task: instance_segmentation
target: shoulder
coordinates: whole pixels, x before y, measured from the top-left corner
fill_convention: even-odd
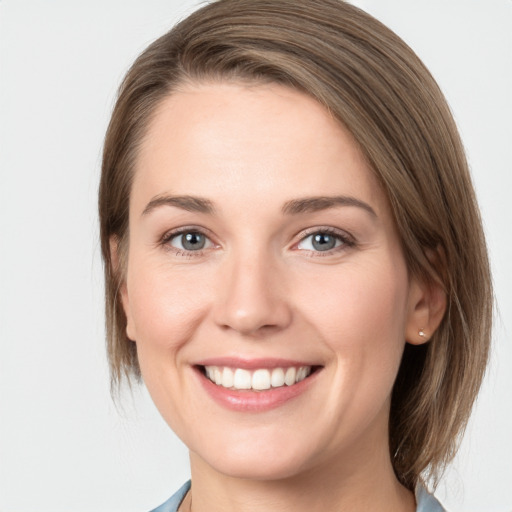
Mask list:
[[[426,490],[425,487],[420,484],[418,484],[415,490],[415,494],[416,498],[417,506],[416,512],[447,512],[446,510],[435,497]]]
[[[167,501],[151,511],[152,512],[176,512],[183,499],[190,488],[192,482],[188,481],[172,496]]]
[[[447,512],[436,498],[431,494],[422,486],[418,485],[416,488],[415,493],[417,504],[417,508],[416,512]],[[183,499],[190,488],[192,482],[188,481],[168,500],[150,512],[176,512]]]

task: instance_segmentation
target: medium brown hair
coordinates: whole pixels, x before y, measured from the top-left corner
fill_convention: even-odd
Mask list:
[[[137,153],[157,105],[182,83],[209,80],[226,80],[280,83],[306,93],[326,107],[352,133],[389,199],[410,273],[428,282],[441,284],[447,296],[447,310],[441,325],[426,345],[414,346],[407,344],[393,391],[389,427],[391,459],[398,479],[411,490],[421,476],[436,477],[455,453],[484,373],[488,357],[492,311],[492,294],[488,260],[480,217],[461,141],[446,101],[430,73],[410,48],[390,30],[364,12],[339,0],[218,0],[198,10],[148,47],[137,59],[123,81],[106,136],[99,199],[102,250],[105,266],[107,346],[114,389],[124,377],[140,376],[135,344],[126,337],[126,319],[118,293],[125,263],[130,189],[136,167]],[[113,266],[110,240],[117,240],[121,262]]]

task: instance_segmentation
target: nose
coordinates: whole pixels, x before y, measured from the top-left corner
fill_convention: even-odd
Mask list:
[[[287,294],[282,271],[277,266],[268,256],[252,254],[238,257],[226,262],[219,276],[217,295],[217,299],[214,309],[215,322],[223,329],[235,331],[245,336],[260,337],[284,329],[290,324],[292,317],[292,312]]]

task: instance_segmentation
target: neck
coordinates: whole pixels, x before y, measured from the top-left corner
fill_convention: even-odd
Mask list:
[[[379,443],[363,450],[353,447],[350,454],[344,453],[298,474],[285,478],[269,480],[254,480],[229,476],[218,472],[196,454],[191,453],[192,487],[192,512],[254,512],[264,510],[268,512],[309,512],[313,511],[358,512],[377,510],[381,512],[415,512],[415,500],[413,494],[399,483],[394,474],[386,444]]]

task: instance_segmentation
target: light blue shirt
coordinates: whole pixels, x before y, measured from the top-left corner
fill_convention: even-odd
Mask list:
[[[417,505],[416,512],[447,512],[445,510],[434,496],[427,492],[425,488],[419,485],[418,485],[415,493]],[[189,481],[181,487],[171,498],[161,505],[150,512],[177,512],[178,508],[191,486],[191,482]]]

